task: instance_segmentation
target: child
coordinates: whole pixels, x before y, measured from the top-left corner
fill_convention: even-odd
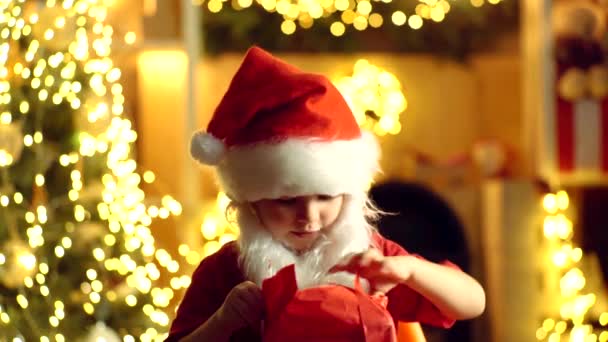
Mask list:
[[[397,320],[418,321],[445,327],[451,326],[455,320],[472,318],[481,314],[485,305],[485,293],[476,281],[455,267],[435,264],[410,255],[396,244],[381,237],[367,221],[375,212],[367,200],[366,190],[378,168],[378,147],[372,135],[361,132],[347,104],[336,88],[323,76],[305,73],[258,48],[250,49],[215,112],[206,132],[197,132],[192,139],[191,153],[201,164],[216,165],[221,186],[231,199],[241,233],[237,242],[224,245],[219,251],[203,260],[192,276],[192,282],[179,308],[167,341],[260,341],[264,307],[260,287],[263,281],[287,265],[295,264],[298,287],[303,288],[333,283],[352,286],[355,272],[367,280],[370,293],[381,292],[388,295],[390,313]]]

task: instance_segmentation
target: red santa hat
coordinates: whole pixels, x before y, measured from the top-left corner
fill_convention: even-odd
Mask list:
[[[317,194],[337,195],[364,192],[378,169],[378,147],[373,135],[361,131],[349,107],[339,92],[325,76],[303,72],[257,47],[249,50],[223,98],[215,111],[206,131],[195,132],[191,142],[191,155],[201,163],[216,166],[221,184],[228,195],[236,201],[247,201]]]

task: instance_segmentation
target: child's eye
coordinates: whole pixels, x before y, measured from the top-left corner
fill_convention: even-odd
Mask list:
[[[318,200],[323,201],[328,201],[333,199],[334,197],[330,195],[318,195],[317,198]]]

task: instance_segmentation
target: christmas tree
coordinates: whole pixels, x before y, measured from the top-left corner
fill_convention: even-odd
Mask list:
[[[112,59],[113,27],[106,22],[109,2],[100,0],[29,1],[21,0],[0,0],[0,341],[98,341],[100,337],[105,341],[162,340],[170,320],[164,311],[173,295],[172,289],[154,287],[164,267],[175,273],[179,265],[163,250],[157,249],[149,227],[153,219],[179,215],[182,207],[168,195],[157,205],[151,204],[141,187],[143,182],[153,182],[152,172],[142,173],[132,155],[137,135],[125,113],[125,99],[120,81],[121,72]]]

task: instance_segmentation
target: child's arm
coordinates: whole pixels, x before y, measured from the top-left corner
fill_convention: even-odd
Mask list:
[[[473,318],[480,315],[485,310],[485,292],[479,283],[464,272],[411,256],[385,256],[376,249],[371,249],[366,252],[350,257],[331,271],[346,271],[359,274],[360,276],[369,280],[374,290],[385,293],[399,284],[404,284],[423,295],[439,309],[443,314],[452,319],[459,320]]]
[[[387,262],[391,263],[395,273],[401,278],[401,282],[421,294],[434,304],[438,309],[448,317],[457,320],[474,318],[482,314],[485,308],[485,292],[479,283],[467,274],[459,270],[411,256],[396,256],[387,258]]]
[[[263,314],[264,302],[260,288],[255,284],[246,280],[231,290],[223,304],[209,319],[189,335],[180,340],[181,342],[200,341],[215,341],[219,342],[228,341],[232,334],[239,329],[249,325],[255,329],[259,329]]]

